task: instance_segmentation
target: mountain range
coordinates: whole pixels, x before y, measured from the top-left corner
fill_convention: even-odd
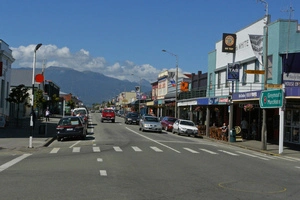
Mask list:
[[[143,93],[150,94],[151,90],[151,83],[144,79],[141,80],[141,83],[133,82],[126,80],[121,80],[106,76],[100,73],[89,71],[79,71],[69,68],[52,66],[45,69],[44,74],[45,80],[50,80],[54,83],[60,87],[60,91],[66,93],[71,93],[79,98],[85,105],[90,106],[94,103],[101,103],[110,100],[118,95],[122,92],[128,92],[135,91],[135,87],[140,85]]]

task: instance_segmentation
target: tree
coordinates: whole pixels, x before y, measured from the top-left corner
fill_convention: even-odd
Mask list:
[[[41,111],[39,110],[43,110],[44,105],[46,102],[46,101],[43,94],[43,90],[39,90],[41,89],[38,90],[35,92],[34,105],[40,109],[37,110]]]
[[[10,95],[9,93],[9,97],[5,99],[8,101],[8,102],[17,104],[17,125],[18,127],[19,115],[19,108],[20,104],[24,103],[24,105],[28,105],[27,100],[29,96],[28,89],[24,84],[20,84],[22,85],[18,85],[17,87],[12,89]]]

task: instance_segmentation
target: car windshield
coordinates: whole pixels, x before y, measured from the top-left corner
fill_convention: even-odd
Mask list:
[[[154,122],[159,122],[158,118],[154,117],[145,117],[145,121]]]
[[[131,112],[130,117],[138,117],[138,114],[136,113],[132,113]]]
[[[190,121],[182,121],[179,123],[183,125],[194,126],[194,123]]]

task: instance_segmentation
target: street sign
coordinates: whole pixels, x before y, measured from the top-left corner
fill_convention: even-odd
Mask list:
[[[268,88],[281,89],[282,88],[282,84],[266,84],[267,89]]]
[[[263,70],[245,70],[245,73],[250,74],[263,74],[266,72]]]
[[[280,88],[279,90],[266,90],[261,92],[260,101],[259,101],[261,109],[262,108],[279,108],[283,106],[283,92]]]

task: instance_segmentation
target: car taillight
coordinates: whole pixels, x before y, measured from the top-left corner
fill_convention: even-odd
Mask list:
[[[58,126],[56,129],[57,130],[63,130],[65,128],[63,127]]]

